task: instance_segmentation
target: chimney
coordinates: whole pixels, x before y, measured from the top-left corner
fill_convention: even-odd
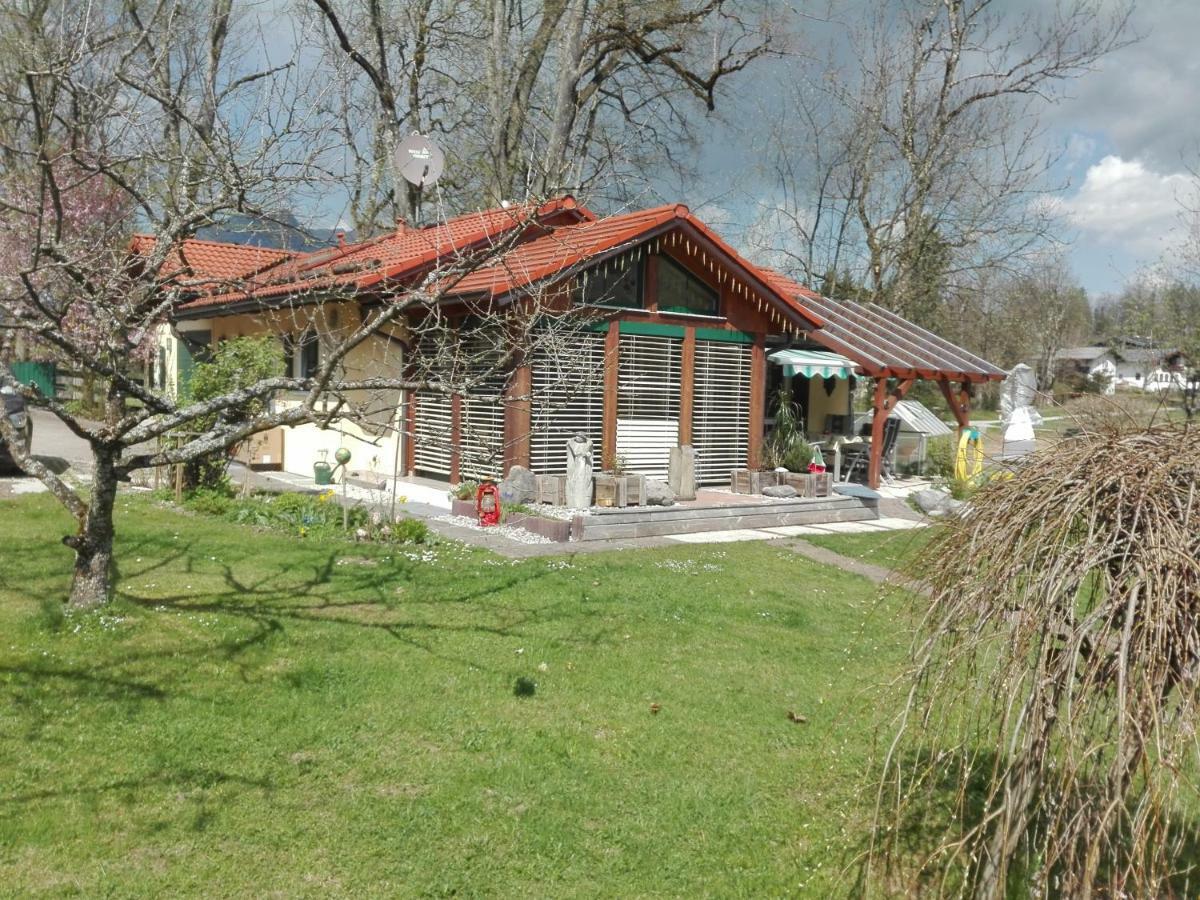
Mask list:
[[[338,231],[335,236],[338,244],[339,248],[343,248],[346,246],[345,233],[344,231]]]
[[[395,221],[396,232],[399,236],[411,230],[411,227],[403,217],[397,217]]]

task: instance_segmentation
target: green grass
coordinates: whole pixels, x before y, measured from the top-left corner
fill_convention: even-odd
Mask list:
[[[901,531],[844,534],[824,536],[805,536],[806,541],[846,556],[886,568],[895,568],[908,562],[918,554],[935,534],[936,526]]]
[[[60,618],[44,600],[64,594],[70,553],[58,543],[68,520],[46,496],[0,503],[0,828],[0,892],[19,895],[150,896],[166,895],[819,896],[851,890],[850,860],[862,847],[870,800],[863,781],[872,751],[878,687],[901,662],[904,639],[891,608],[866,581],[814,564],[770,542],[510,561],[454,544],[405,548],[302,541],[161,508],[137,496],[120,501],[120,599],[104,613]],[[518,678],[534,682],[533,696],[518,696]]]

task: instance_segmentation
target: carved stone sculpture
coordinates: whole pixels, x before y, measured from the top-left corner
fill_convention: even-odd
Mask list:
[[[592,441],[582,434],[575,434],[566,444],[568,462],[567,467],[565,496],[567,507],[583,509],[591,507],[593,487],[593,448]]]

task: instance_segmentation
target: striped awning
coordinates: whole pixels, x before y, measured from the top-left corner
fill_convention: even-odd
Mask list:
[[[857,364],[852,360],[833,352],[793,349],[776,351],[769,356],[770,361],[785,367],[785,375],[789,377],[800,375],[808,377],[834,378],[847,378],[851,377]]]

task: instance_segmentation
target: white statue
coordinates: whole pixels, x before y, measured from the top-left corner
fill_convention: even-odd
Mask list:
[[[1033,371],[1028,365],[1018,364],[1011,371],[1002,385],[999,408],[1002,422],[1008,423],[1017,409],[1028,409],[1027,415],[1034,425],[1041,424],[1041,416],[1034,407],[1037,390],[1036,377]]]
[[[585,509],[591,506],[593,493],[593,468],[592,441],[581,433],[573,436],[566,444],[568,462],[565,489],[565,496],[567,507]]]

